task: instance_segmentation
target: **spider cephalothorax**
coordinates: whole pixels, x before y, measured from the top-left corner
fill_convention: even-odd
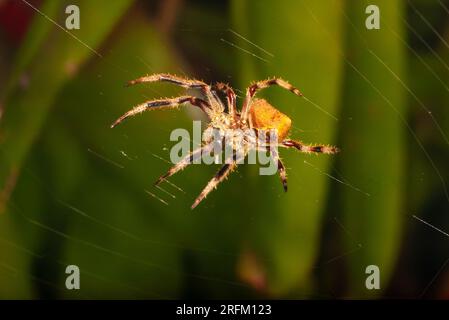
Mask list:
[[[208,129],[217,129],[221,131],[232,131],[252,129],[256,132],[272,130],[276,132],[276,141],[269,141],[270,146],[266,145],[254,144],[249,137],[244,137],[245,143],[238,146],[244,150],[234,150],[239,156],[234,156],[232,160],[225,163],[217,173],[209,182],[192,205],[193,210],[209,193],[235,169],[241,157],[245,157],[252,148],[264,148],[264,151],[270,152],[271,156],[277,164],[280,177],[285,191],[287,191],[287,182],[285,166],[279,156],[276,148],[271,148],[272,145],[295,149],[307,153],[321,153],[332,154],[339,151],[336,147],[321,145],[306,145],[299,141],[292,140],[287,138],[291,125],[291,119],[271,105],[265,99],[252,99],[258,91],[273,85],[277,85],[301,97],[301,92],[286,81],[279,78],[275,78],[259,81],[252,84],[247,88],[244,101],[240,112],[236,107],[236,95],[231,87],[223,83],[217,83],[211,86],[199,80],[187,79],[168,74],[153,74],[130,81],[129,85],[148,82],[165,81],[190,89],[199,89],[204,97],[184,96],[148,101],[138,105],[126,113],[114,122],[111,127],[115,127],[125,119],[147,110],[155,108],[175,108],[185,103],[198,107],[207,114],[209,121]],[[204,143],[200,148],[193,151],[170,169],[167,173],[159,178],[155,183],[158,184],[190,164],[205,152],[211,152],[211,144]],[[222,92],[226,97],[226,107],[217,94]]]

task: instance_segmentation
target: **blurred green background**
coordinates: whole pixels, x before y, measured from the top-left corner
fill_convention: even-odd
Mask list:
[[[276,1],[236,0],[210,1],[202,0],[108,1],[0,0],[0,298],[278,298],[301,299],[354,298],[449,298],[449,235],[449,197],[447,193],[449,144],[449,0],[288,0]],[[112,130],[108,127],[121,114],[144,100],[182,94],[183,90],[166,83],[124,88],[124,83],[143,74],[168,72],[209,82],[224,81],[236,88],[240,105],[246,86],[252,81],[278,75],[288,80],[304,92],[306,100],[274,87],[260,94],[293,119],[291,137],[310,143],[334,144],[342,150],[335,156],[301,154],[291,150],[280,150],[288,171],[289,191],[284,194],[278,176],[260,176],[256,165],[244,165],[192,212],[190,205],[218,167],[197,164],[172,177],[160,190],[152,182],[169,168],[170,132],[176,128],[192,129],[192,120],[206,120],[194,107],[145,113]],[[66,8],[70,3],[80,7],[80,30],[65,31]],[[81,271],[81,290],[66,290],[66,265],[77,265]],[[381,30],[368,30],[365,25],[367,5],[380,7]],[[367,290],[365,268],[374,264],[380,269],[380,290]]]

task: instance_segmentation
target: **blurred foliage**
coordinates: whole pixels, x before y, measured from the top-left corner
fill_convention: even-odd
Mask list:
[[[238,87],[243,87],[255,79],[261,79],[276,75],[280,75],[301,88],[302,92],[315,103],[326,108],[330,114],[338,114],[338,92],[341,78],[340,73],[342,62],[339,55],[342,50],[342,17],[338,8],[342,6],[342,1],[326,2],[297,1],[287,6],[280,6],[275,2],[245,1],[233,1],[233,14],[235,18],[235,30],[242,30],[249,39],[269,49],[274,58],[268,63],[247,55],[241,62],[243,72]],[[319,233],[325,201],[328,178],[320,173],[329,169],[329,157],[324,156],[314,159],[290,150],[284,150],[283,155],[284,161],[289,168],[289,191],[277,201],[273,201],[273,193],[281,194],[282,190],[277,178],[264,182],[259,175],[256,167],[252,172],[252,183],[247,189],[256,190],[260,200],[251,205],[251,209],[259,213],[248,233],[246,250],[255,251],[258,259],[268,261],[264,265],[267,289],[271,294],[282,295],[289,293],[302,295],[311,293],[308,278],[316,260]],[[331,136],[335,136],[336,120],[285,90],[274,88],[264,93],[266,97],[291,117],[294,125],[293,136],[305,141],[333,143]],[[297,23],[297,17],[288,13],[309,11],[315,14],[304,14],[301,23]],[[288,46],[279,41],[279,34],[283,34],[283,39]],[[239,44],[250,50],[241,40]],[[271,15],[275,10],[278,15]],[[295,288],[298,292],[292,292]]]
[[[31,1],[43,14],[35,13],[19,48],[10,44],[0,32],[0,66],[2,70],[0,96],[0,298],[258,298],[403,297],[447,297],[449,271],[430,282],[447,258],[448,239],[412,217],[418,217],[445,230],[449,230],[448,205],[443,184],[449,179],[447,142],[425,109],[429,109],[446,134],[449,124],[447,80],[449,73],[447,2],[409,1],[291,0],[277,1],[234,0],[224,1],[71,1],[81,8],[81,30],[63,31],[67,1]],[[123,83],[146,73],[168,72],[211,81],[226,81],[236,88],[241,105],[244,88],[252,81],[276,75],[288,80],[305,94],[304,100],[276,87],[259,93],[293,120],[292,137],[307,143],[337,144],[342,150],[337,156],[311,156],[285,149],[281,153],[288,170],[289,191],[285,194],[277,176],[260,176],[257,166],[242,166],[193,212],[189,205],[219,167],[202,165],[188,168],[157,189],[152,182],[169,168],[170,130],[177,128],[192,130],[192,119],[206,121],[196,108],[149,112],[111,130],[109,126],[118,116],[141,101],[182,94],[183,90],[168,84],[154,84],[125,88]],[[65,290],[65,267],[73,263],[81,268],[81,290]],[[381,8],[381,30],[365,29],[365,7],[373,3]],[[367,291],[365,267],[372,264],[381,267],[381,291]],[[15,2],[23,10],[34,10],[23,2]]]
[[[382,271],[382,286],[389,282],[397,256],[399,241],[402,233],[401,226],[404,214],[402,207],[404,182],[404,140],[405,134],[403,118],[405,107],[404,89],[401,84],[392,74],[404,79],[404,68],[403,64],[405,49],[400,41],[405,36],[401,22],[403,7],[401,1],[377,1],[382,10],[382,28],[374,33],[369,30],[353,27],[364,23],[364,17],[358,13],[372,3],[368,1],[351,2],[347,7],[347,49],[350,53],[342,99],[344,107],[341,117],[341,133],[340,146],[344,151],[339,158],[341,174],[349,181],[355,181],[364,186],[362,192],[356,193],[351,189],[339,189],[343,216],[342,222],[351,232],[362,248],[359,253],[351,256],[349,260],[349,281],[352,294],[359,296],[379,293],[375,291],[367,291],[365,285],[365,267],[371,264],[377,265]],[[345,250],[355,249],[354,239],[345,237]],[[379,73],[380,63],[385,63],[389,68]],[[388,139],[382,139],[382,146],[379,145],[379,131]],[[379,150],[372,147],[378,144],[384,157],[379,157]],[[360,73],[370,80],[361,79]]]

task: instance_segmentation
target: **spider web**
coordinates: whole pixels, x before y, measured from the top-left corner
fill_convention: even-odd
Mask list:
[[[31,180],[52,199],[55,205],[63,208],[66,215],[70,215],[72,219],[81,220],[98,228],[99,232],[112,233],[124,241],[128,241],[131,245],[138,244],[148,248],[173,248],[210,259],[217,259],[224,262],[239,257],[239,252],[230,252],[219,250],[207,245],[199,247],[174,241],[163,241],[135,233],[113,221],[98,218],[95,213],[87,208],[79,208],[77,204],[67,201],[59,196],[59,192],[48,188],[47,183],[41,179],[34,169],[25,166],[24,177]],[[63,230],[29,216],[29,212],[25,212],[21,205],[12,200],[9,205],[12,212],[18,215],[21,221],[31,227],[53,235],[62,240],[75,243],[80,246],[104,253],[114,259],[141,266],[149,273],[163,270],[168,275],[179,274],[194,281],[238,288],[244,287],[250,289],[249,285],[226,278],[222,278],[203,272],[192,272],[182,271],[149,259],[142,259],[129,255],[125,251],[84,239],[81,235],[72,235],[69,230]],[[170,164],[168,146],[164,146],[158,150],[143,145],[143,151],[129,150],[125,147],[128,136],[124,133],[115,150],[86,146],[85,151],[89,159],[93,159],[111,170],[126,170],[135,162],[161,163],[168,168]],[[183,186],[181,178],[167,181],[163,186],[154,187],[149,180],[147,187],[142,189],[139,196],[149,203],[149,206],[172,207],[179,208],[175,203],[183,199],[191,199],[196,195],[196,191]],[[367,82],[372,89],[381,96],[400,118],[404,127],[425,157],[439,179],[442,192],[449,205],[449,196],[443,175],[424,144],[407,120],[370,79],[348,60],[344,52],[340,52],[341,59],[360,76],[361,81]],[[247,42],[257,53],[241,47],[232,41],[222,36],[216,37],[219,41],[244,55],[265,63],[276,63],[277,57],[261,44],[257,44],[234,29],[220,30],[220,34],[236,37]],[[379,63],[379,67],[396,79],[416,103],[424,110],[447,145],[449,141],[438,120],[429,108],[415,92],[374,52],[360,34],[367,50]],[[332,264],[351,255],[359,254],[363,246],[336,216],[329,220],[332,229],[353,241],[354,249],[324,258],[322,263],[315,267],[333,272]],[[155,298],[174,298],[158,292],[149,292],[147,287],[132,284],[125,279],[112,278],[89,270],[83,267],[82,272],[92,279],[117,285],[125,290],[131,290],[135,295],[148,294]],[[349,181],[341,174],[332,169],[332,173],[323,171],[311,162],[304,161],[305,165],[318,174],[324,176],[343,188],[348,188],[363,195],[371,201],[376,201],[376,195],[366,192],[364,186],[355,181]],[[0,238],[0,243],[25,253],[34,259],[42,260],[60,267],[73,263],[56,256],[46,256],[40,251],[29,248],[5,238]],[[0,268],[13,276],[21,275],[40,285],[61,291],[61,286],[53,281],[25,272],[6,262],[0,262]],[[132,72],[108,60],[107,56],[100,54],[49,17],[42,15],[48,22],[56,25],[82,45],[92,51],[97,57],[128,77]],[[418,222],[431,231],[449,238],[446,228],[437,225],[410,212],[408,216],[410,220]],[[421,292],[412,294],[423,297],[426,293],[438,280],[449,261],[449,257],[438,268]],[[337,117],[327,112],[325,107],[315,103],[313,97],[306,97],[305,101],[310,105],[334,120],[338,121]],[[419,60],[438,81],[444,90],[449,91],[443,80],[425,60]],[[420,18],[442,41],[449,50],[449,47],[444,38],[421,13]],[[135,55],[134,59],[139,60],[143,68],[151,72],[155,71],[146,60]],[[162,136],[169,137],[170,129],[154,124]],[[319,25],[324,26],[309,7],[305,6],[305,14],[312,15]],[[301,129],[294,126],[293,133],[314,132],[316,128]],[[406,39],[402,39],[390,26],[384,26],[405,44],[409,43]],[[417,33],[405,19],[404,24],[409,32]],[[432,49],[432,54],[443,63],[444,59]],[[412,54],[419,57],[418,53],[408,45],[407,50]],[[313,294],[319,297],[334,297],[330,292],[321,295]],[[203,204],[213,212],[214,206],[208,202]],[[159,91],[149,87],[144,88],[162,96]],[[344,18],[357,30],[343,10]],[[40,10],[26,1],[21,0],[38,12]],[[423,38],[419,38],[425,47],[431,48]],[[442,8],[449,12],[442,1],[438,1]],[[419,12],[416,7],[411,7],[414,11]],[[449,73],[449,68],[445,63],[445,68]],[[183,70],[178,71],[188,77]],[[151,98],[142,94],[145,99]],[[291,174],[295,175],[294,171],[290,169]]]

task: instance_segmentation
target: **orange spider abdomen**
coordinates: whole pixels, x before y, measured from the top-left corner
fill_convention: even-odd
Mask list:
[[[255,99],[252,103],[250,111],[250,120],[253,127],[258,129],[267,130],[273,129],[277,130],[278,141],[283,141],[287,136],[291,127],[291,119],[286,115],[281,112],[271,105],[264,99]]]

